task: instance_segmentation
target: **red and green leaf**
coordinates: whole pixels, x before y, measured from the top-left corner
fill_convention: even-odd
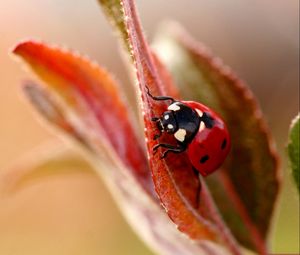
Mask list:
[[[131,38],[129,37],[135,36],[140,37],[142,32],[141,27],[137,15],[134,17],[136,22],[133,25],[138,33],[134,36],[132,33],[127,26],[127,19],[132,19],[124,13],[123,3],[119,0],[98,0],[98,1],[102,7],[105,14],[109,21],[113,26],[119,35],[122,44],[133,63],[135,60],[135,56]],[[141,53],[145,54],[155,62],[156,70],[152,70],[152,72],[157,72],[157,75],[160,79],[159,83],[163,83],[163,86],[159,86],[161,91],[157,91],[158,92],[172,96],[175,98],[179,98],[179,93],[177,87],[174,85],[170,74],[166,68],[148,46],[144,38],[137,38],[136,42],[140,44],[141,49]],[[148,75],[156,75],[148,73]],[[152,89],[156,91],[155,87]],[[151,54],[153,56],[148,56]]]
[[[199,101],[204,103],[221,114],[228,125],[232,140],[232,151],[222,170],[207,179],[209,187],[224,218],[238,240],[247,247],[263,253],[272,214],[277,196],[279,183],[278,176],[278,166],[277,157],[272,140],[264,122],[260,109],[251,92],[243,82],[238,79],[234,73],[217,58],[212,55],[204,46],[194,41],[190,36],[177,26],[171,26],[162,31],[155,45],[158,53],[180,87],[185,99]]]

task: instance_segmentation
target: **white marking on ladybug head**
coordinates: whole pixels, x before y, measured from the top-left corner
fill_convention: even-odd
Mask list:
[[[173,129],[175,127],[171,124],[169,124],[167,125],[168,129]]]
[[[186,130],[184,129],[179,129],[174,135],[177,140],[181,142],[183,142],[185,139],[186,134]]]
[[[199,132],[200,132],[205,129],[205,125],[203,121],[200,122]]]
[[[201,110],[197,109],[196,110],[197,114],[198,112],[199,117],[202,117],[203,116],[203,112]]]
[[[169,118],[169,115],[165,115],[164,118],[166,120],[170,119]]]
[[[178,106],[177,102],[174,103],[168,106],[168,110],[176,111],[180,110],[180,106]]]

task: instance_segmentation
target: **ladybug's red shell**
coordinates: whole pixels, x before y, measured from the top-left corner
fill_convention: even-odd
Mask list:
[[[208,113],[213,120],[213,125],[211,128],[205,127],[202,121],[199,127],[199,130],[191,142],[188,146],[187,150],[189,158],[193,166],[204,176],[208,175],[216,170],[224,161],[226,157],[230,150],[230,138],[229,133],[225,124],[221,117],[219,116],[209,108],[197,102],[189,101],[182,102],[197,111],[197,109],[200,114],[204,112]]]

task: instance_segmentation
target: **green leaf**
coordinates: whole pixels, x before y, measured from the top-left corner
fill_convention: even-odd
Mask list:
[[[99,4],[102,6],[103,10],[106,15],[108,19],[115,28],[116,32],[119,33],[120,37],[122,40],[123,44],[129,53],[130,51],[131,53],[131,47],[129,42],[128,39],[129,38],[128,31],[126,28],[125,21],[125,17],[122,6],[120,0],[98,0]]]
[[[300,132],[299,128],[300,124],[299,125],[300,119],[300,114],[298,114],[292,121],[289,133],[288,154],[290,162],[290,165],[292,169],[292,173],[294,178],[294,180],[298,189],[299,195],[300,193],[300,185],[299,180],[300,176],[300,172],[299,167],[300,169],[299,162],[300,155],[299,144],[299,139],[300,141],[299,132]]]
[[[185,100],[194,100],[205,104],[221,114],[228,126],[232,139],[232,151],[222,170],[207,178],[210,190],[226,222],[239,242],[250,249],[265,253],[265,242],[279,186],[277,156],[273,143],[257,103],[248,87],[218,58],[213,56],[207,48],[194,40],[181,28],[173,24],[161,29],[154,46],[158,55],[171,72],[183,95]]]

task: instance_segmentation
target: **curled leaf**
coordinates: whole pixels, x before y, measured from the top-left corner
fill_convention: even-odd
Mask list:
[[[231,154],[221,171],[208,178],[208,184],[214,198],[226,222],[239,242],[249,248],[266,254],[265,243],[272,213],[277,196],[279,183],[277,156],[269,133],[263,120],[261,112],[251,92],[243,82],[239,80],[229,67],[225,66],[220,59],[213,56],[206,47],[195,41],[177,25],[172,24],[161,30],[154,45],[157,53],[172,74],[176,82],[180,87],[185,99],[202,102],[221,114],[228,126],[232,140],[232,149]]]
[[[300,127],[299,129],[300,123],[300,115],[298,114],[294,119],[291,124],[291,125],[289,133],[288,154],[294,180],[298,189],[299,195],[300,193],[300,179],[299,181],[300,175],[300,165],[299,161],[300,155],[299,143],[300,139]]]

